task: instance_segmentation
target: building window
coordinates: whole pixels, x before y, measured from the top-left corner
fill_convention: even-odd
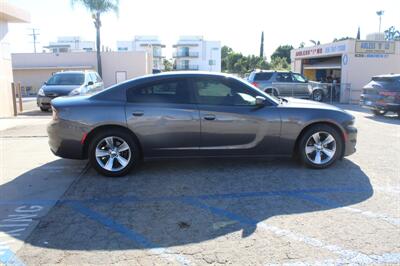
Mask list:
[[[216,60],[210,59],[209,62],[210,67],[211,66],[216,65]]]
[[[128,51],[128,47],[118,47],[118,51]]]

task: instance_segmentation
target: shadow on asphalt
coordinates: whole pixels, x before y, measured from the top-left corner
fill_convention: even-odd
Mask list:
[[[50,116],[52,115],[52,112],[50,111],[44,112],[39,109],[35,110],[35,109],[26,111],[23,112],[18,114],[19,116],[23,115],[21,116],[28,116],[39,117],[37,116],[41,117]]]
[[[357,165],[346,159],[325,170],[315,170],[303,168],[289,159],[262,160],[258,159],[215,159],[211,160],[190,160],[147,162],[139,169],[127,177],[113,179],[99,176],[91,169],[72,185],[63,197],[41,221],[26,242],[33,246],[61,250],[118,250],[169,247],[203,242],[234,232],[241,232],[242,237],[247,237],[255,231],[259,222],[267,222],[270,217],[328,210],[359,203],[371,197],[373,192],[369,179]],[[10,188],[31,180],[31,172],[27,172],[14,180],[0,187],[0,193]],[[59,166],[63,161],[59,160],[40,167]],[[37,202],[26,199],[25,204],[45,204],[45,201]]]

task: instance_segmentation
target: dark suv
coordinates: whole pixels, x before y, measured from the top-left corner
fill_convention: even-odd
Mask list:
[[[372,80],[368,84],[363,87],[363,91],[360,97],[360,104],[362,107],[370,109],[375,115],[383,115],[390,111],[397,113],[400,118],[400,74],[389,74],[387,75],[380,75],[372,77]]]
[[[257,70],[250,73],[248,80],[252,84],[266,92],[275,96],[281,96],[311,99],[317,101],[322,101],[327,94],[328,96],[328,89],[320,83],[316,82],[310,81],[302,75],[298,73],[289,72],[285,71],[269,71]]]

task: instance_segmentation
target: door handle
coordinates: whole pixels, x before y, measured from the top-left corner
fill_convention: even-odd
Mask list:
[[[212,114],[207,114],[202,117],[206,120],[215,120],[216,116]]]
[[[131,114],[134,116],[143,116],[144,113],[141,111],[135,111]]]

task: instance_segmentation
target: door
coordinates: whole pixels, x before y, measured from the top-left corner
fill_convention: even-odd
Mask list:
[[[266,101],[267,106],[256,106],[255,101],[257,96],[265,96],[244,83],[234,79],[230,79],[213,77],[192,79],[192,84],[194,95],[200,111],[201,131],[201,138],[200,153],[207,156],[230,155],[263,155],[276,152],[274,148],[279,141],[280,129],[280,117],[278,108],[271,102]]]
[[[297,73],[292,73],[292,78],[293,82],[295,85],[294,95],[295,97],[308,98],[310,97],[310,92],[308,88],[308,84],[309,85],[306,79],[301,75]]]
[[[200,129],[199,112],[196,105],[191,99],[188,83],[185,79],[171,79],[147,83],[127,89],[126,117],[128,126],[137,136],[141,144],[143,151],[145,157],[182,156],[188,156],[197,155],[200,143]]]
[[[276,83],[273,84],[278,90],[279,91],[279,95],[285,97],[292,97],[294,94],[294,88],[291,75],[289,72],[280,72],[282,73],[277,73],[276,78]]]

